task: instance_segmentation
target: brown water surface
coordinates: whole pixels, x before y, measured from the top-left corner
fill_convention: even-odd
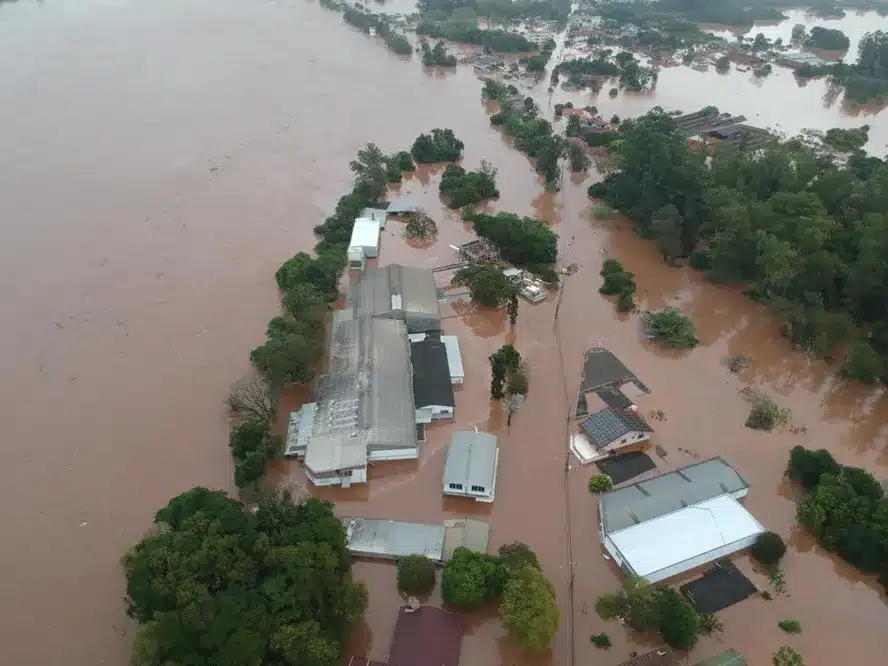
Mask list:
[[[0,663],[30,666],[125,664],[133,628],[124,618],[119,557],[149,526],[153,512],[175,494],[197,484],[232,490],[222,398],[228,385],[247,370],[249,352],[278,308],[272,273],[285,258],[312,245],[311,230],[349,186],[348,160],[371,139],[388,151],[407,147],[417,134],[436,126],[453,128],[466,143],[466,166],[488,160],[499,169],[501,199],[490,208],[544,217],[561,233],[563,262],[580,264],[580,272],[566,279],[557,321],[555,297],[535,307],[523,302],[515,332],[503,314],[452,305],[444,329],[460,336],[467,375],[457,399],[456,427],[482,427],[500,435],[502,449],[496,503],[482,507],[441,499],[439,483],[451,424],[435,424],[419,461],[375,466],[366,487],[318,492],[345,513],[429,522],[467,513],[490,518],[493,547],[520,538],[537,551],[565,612],[551,653],[533,657],[515,650],[492,613],[473,615],[461,664],[615,663],[647,645],[594,615],[593,600],[622,579],[600,555],[595,504],[584,488],[589,469],[565,468],[566,420],[584,348],[600,344],[614,350],[653,390],[641,406],[666,412],[654,439],[668,451],[665,468],[717,452],[735,464],[753,485],[747,504],[766,527],[794,536],[786,566],[791,596],[745,602],[723,613],[725,637],[701,642],[694,659],[732,646],[760,665],[784,642],[800,648],[810,666],[879,659],[887,647],[888,610],[877,588],[793,531],[793,503],[781,477],[788,449],[796,443],[831,449],[840,459],[888,476],[884,396],[836,381],[822,362],[805,360],[779,337],[775,320],[737,292],[705,284],[690,272],[664,266],[652,247],[615,222],[594,220],[580,179],[571,179],[561,195],[545,195],[527,160],[490,126],[479,100],[480,84],[466,67],[442,77],[394,55],[311,2],[60,0],[0,6],[0,45],[7,64],[0,76],[0,159],[3,163],[0,328],[1,520],[6,544],[1,554]],[[615,256],[637,275],[641,308],[676,303],[693,317],[703,344],[687,355],[668,354],[640,340],[635,316],[619,317],[597,292],[603,256]],[[470,229],[436,199],[438,172],[430,169],[404,181],[400,193],[417,199],[439,220],[440,238],[427,249],[408,246],[394,223],[383,239],[382,259],[435,267],[453,260],[448,245],[471,238]],[[351,646],[355,652],[385,657],[398,602],[392,566],[361,562],[355,569],[370,588],[371,607]],[[486,356],[509,339],[530,363],[532,392],[510,426],[487,398]],[[745,385],[759,386],[790,408],[807,435],[753,433],[742,426],[748,407],[737,391]],[[734,377],[721,364],[729,353],[751,356],[751,368]],[[606,656],[594,651],[587,637],[604,629],[616,643]],[[777,619],[798,618],[806,629],[798,638],[780,635]],[[276,477],[298,485],[302,475],[297,464],[279,463]],[[757,92],[743,97],[743,113],[763,104]],[[574,572],[573,614],[567,586]],[[668,94],[692,94],[686,85]]]

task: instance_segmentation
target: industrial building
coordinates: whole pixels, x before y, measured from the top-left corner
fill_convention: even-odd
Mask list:
[[[410,354],[412,366],[415,415],[417,423],[427,424],[435,420],[454,418],[455,400],[446,346],[437,333],[429,333],[420,341],[410,343]]]
[[[405,322],[409,333],[422,333],[430,331],[439,331],[441,327],[438,293],[433,273],[426,269],[395,264],[369,268],[359,275],[348,301],[347,308],[355,318],[366,316],[381,318],[397,319]]]
[[[639,577],[651,583],[667,579],[747,548],[753,544],[764,528],[739,502],[748,492],[748,484],[727,462],[718,457],[694,463],[683,468],[600,494],[600,537],[605,549],[627,575]]]
[[[414,414],[412,376],[406,327],[402,320],[367,317],[351,318],[340,316],[334,318],[330,347],[329,372],[319,379],[314,401],[291,415],[285,454],[303,459],[307,476],[316,485],[349,485],[367,481],[367,464],[374,461],[416,459],[419,455]]]

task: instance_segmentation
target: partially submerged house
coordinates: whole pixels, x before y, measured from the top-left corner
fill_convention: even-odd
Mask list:
[[[368,217],[355,219],[351,237],[347,251],[348,262],[349,268],[363,269],[365,265],[366,259],[378,257],[379,250],[381,225],[380,220]]]
[[[495,498],[495,489],[498,464],[498,444],[496,436],[485,432],[471,431],[457,431],[452,434],[451,441],[447,451],[443,481],[443,493],[447,495],[467,497],[483,502],[493,502]]]
[[[367,482],[367,463],[386,460],[416,459],[419,453],[416,435],[412,380],[406,325],[398,320],[367,317],[345,319],[335,317],[331,336],[329,372],[319,379],[314,401],[291,415],[285,454],[303,458],[307,477],[316,485],[344,485]]]
[[[433,273],[426,269],[395,264],[370,268],[361,273],[353,287],[348,306],[354,317],[369,316],[401,320],[405,322],[409,333],[418,333],[441,330],[441,321],[437,289]]]
[[[487,523],[469,518],[450,519],[438,524],[428,524],[357,517],[346,517],[341,519],[345,528],[349,552],[354,556],[378,559],[395,560],[412,555],[422,555],[441,565],[447,562],[458,547],[484,553],[488,551],[490,528]]]
[[[462,616],[431,606],[421,606],[417,608],[405,606],[400,608],[387,660],[383,662],[372,661],[366,658],[351,658],[347,666],[458,666],[464,630]]]
[[[748,492],[748,483],[722,458],[717,457],[687,465],[677,470],[600,494],[600,538],[606,551],[627,575],[639,577],[651,583],[667,579],[747,548],[753,544],[764,528],[739,502]]]
[[[428,424],[434,420],[454,418],[455,399],[446,345],[437,334],[428,334],[421,341],[411,342],[410,348],[413,376],[413,393],[416,423]]]
[[[634,408],[613,408],[609,407],[593,413],[580,422],[578,433],[571,437],[570,448],[582,464],[608,457],[626,448],[638,445],[650,439],[653,429]]]

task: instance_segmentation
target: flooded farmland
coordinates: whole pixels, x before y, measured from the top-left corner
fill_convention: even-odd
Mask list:
[[[638,405],[665,413],[653,440],[667,451],[662,470],[718,453],[737,467],[752,486],[745,504],[766,527],[792,537],[785,565],[790,596],[747,600],[721,613],[724,635],[701,641],[690,662],[732,647],[762,665],[781,643],[793,644],[812,666],[878,659],[887,647],[888,606],[874,584],[825,553],[794,527],[792,491],[780,479],[790,446],[829,448],[840,459],[888,477],[887,400],[882,393],[838,381],[824,362],[806,359],[779,337],[777,321],[737,291],[708,285],[692,272],[663,265],[656,250],[617,219],[596,220],[581,179],[566,178],[564,191],[546,195],[526,158],[489,126],[471,70],[434,74],[342,24],[337,16],[306,0],[24,1],[0,5],[0,47],[6,54],[0,110],[3,167],[0,314],[2,522],[8,546],[0,556],[4,576],[0,618],[0,662],[35,666],[125,664],[133,628],[124,617],[119,557],[149,526],[153,513],[173,495],[198,484],[233,490],[222,399],[229,384],[247,371],[249,349],[262,341],[267,320],[279,307],[272,275],[284,259],[313,245],[311,230],[349,186],[348,160],[369,140],[389,151],[406,148],[421,131],[450,126],[466,144],[466,166],[487,160],[497,168],[501,198],[489,207],[548,219],[561,236],[562,264],[577,263],[581,270],[565,279],[559,314],[554,297],[534,306],[522,301],[515,331],[504,314],[452,306],[444,330],[459,336],[466,368],[466,386],[457,393],[456,422],[433,425],[419,462],[378,464],[365,487],[318,492],[349,514],[431,522],[470,513],[491,522],[491,547],[519,539],[535,549],[560,598],[563,621],[551,653],[533,657],[515,650],[492,612],[472,615],[461,666],[614,663],[648,647],[594,614],[595,597],[616,587],[623,578],[603,556],[597,537],[597,505],[584,486],[589,472],[566,458],[567,418],[585,348],[599,345],[614,351],[652,390]],[[799,89],[780,67],[760,88],[738,72],[721,76],[677,68],[663,71],[654,95],[593,100],[605,114],[634,115],[655,104],[689,111],[711,103],[765,125],[792,117],[791,128],[872,125],[870,149],[881,155],[888,136],[885,115],[855,115],[837,102],[825,108],[819,81]],[[612,303],[597,294],[604,256],[614,256],[636,275],[641,309],[677,304],[694,320],[702,345],[683,356],[661,350],[640,338],[637,317],[616,315]],[[496,503],[483,507],[441,497],[440,481],[450,429],[473,426],[498,434],[501,450]],[[471,230],[437,200],[438,171],[430,168],[404,181],[399,194],[419,201],[439,223],[439,238],[428,248],[410,247],[393,222],[382,240],[381,260],[431,267],[453,262],[450,246],[471,238]],[[360,561],[355,572],[369,586],[371,606],[350,647],[353,653],[385,658],[398,604],[393,566]],[[510,339],[531,365],[531,392],[510,426],[488,399],[487,355]],[[808,432],[760,434],[742,427],[749,407],[737,391],[746,386],[761,388],[791,410],[793,423]],[[284,485],[302,482],[299,465],[280,462],[272,472]],[[806,630],[796,638],[780,635],[776,621],[797,618]],[[750,367],[734,376],[723,365],[726,355],[748,356]],[[607,630],[615,646],[600,654],[588,639]],[[759,584],[767,582],[744,557],[737,564]],[[544,85],[532,93],[546,104]]]

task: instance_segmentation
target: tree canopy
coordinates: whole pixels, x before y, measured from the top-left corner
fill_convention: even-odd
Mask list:
[[[843,344],[865,337],[883,360],[888,353],[888,260],[888,164],[858,152],[843,160],[800,140],[772,141],[753,152],[722,144],[707,166],[705,153],[690,148],[669,117],[657,110],[631,123],[618,147],[611,149],[619,155],[618,169],[588,191],[633,218],[640,234],[655,238],[666,255],[690,256],[692,266],[706,271],[714,282],[743,284],[750,296],[776,310],[785,321],[782,331],[798,346],[819,355]]]
[[[441,585],[442,598],[447,603],[464,607],[473,607],[488,601],[499,599],[502,594],[508,573],[498,556],[472,551],[461,547],[456,549],[444,568]]]
[[[230,434],[229,444],[235,463],[235,483],[240,489],[256,484],[264,475],[268,462],[276,456],[282,449],[283,442],[280,436],[272,432],[272,428],[270,422],[248,421],[233,428]]]
[[[661,311],[644,313],[643,321],[646,332],[651,338],[673,347],[684,349],[694,348],[698,342],[693,324],[689,318],[684,315],[676,308],[667,308]]]
[[[549,582],[538,568],[526,564],[510,574],[503,593],[500,616],[504,625],[521,646],[529,649],[540,650],[548,648],[559,626],[560,614],[553,585]]]
[[[350,624],[363,614],[367,600],[365,587],[352,581],[344,527],[328,503],[313,498],[296,505],[285,494],[264,499],[254,511],[221,492],[195,488],[172,499],[154,518],[159,530],[145,537],[122,558],[127,581],[128,614],[140,625],[134,642],[132,663],[136,666],[169,666],[173,664],[210,664],[222,666],[305,666],[334,666],[338,661],[342,645]]]
[[[809,529],[823,547],[833,551],[863,572],[880,574],[880,581],[888,590],[888,501],[880,484],[867,470],[839,465],[827,451],[811,451],[797,445],[792,449],[787,470],[788,476],[810,490],[808,497],[798,505],[796,514],[799,522]]]
[[[464,143],[455,136],[453,130],[436,128],[432,130],[430,134],[422,134],[415,140],[410,152],[418,164],[444,162],[452,162],[458,160],[462,155]]]
[[[557,259],[557,250],[558,236],[548,225],[536,219],[518,216],[512,213],[499,213],[493,215],[475,212],[464,217],[473,223],[476,234],[492,243],[500,253],[502,258],[517,266],[536,272],[540,269],[552,266]]]
[[[439,23],[427,21],[421,21],[416,28],[417,35],[483,46],[495,52],[512,53],[537,51],[539,47],[520,34],[499,29],[481,29],[473,22],[449,22]]]
[[[443,41],[437,41],[434,47],[430,47],[427,40],[422,39],[420,43],[421,47],[423,65],[428,66],[451,67],[456,67],[457,63],[457,59],[455,55],[449,54]]]
[[[436,580],[435,574],[436,568],[435,563],[427,557],[420,555],[413,555],[398,560],[397,567],[397,578],[398,590],[404,593],[424,595],[429,593],[433,590]]]
[[[850,39],[840,30],[836,29],[824,28],[820,26],[812,27],[806,38],[806,44],[809,46],[826,50],[842,51],[847,50],[850,46]]]
[[[486,307],[498,307],[509,301],[515,295],[515,287],[504,274],[502,270],[491,264],[478,264],[459,269],[454,275],[452,283],[468,287],[473,300]]]
[[[448,199],[447,203],[450,208],[456,209],[488,199],[499,197],[499,192],[496,186],[496,178],[497,170],[486,162],[482,162],[481,167],[475,171],[468,171],[459,165],[451,164],[445,168],[439,188],[440,195]]]

